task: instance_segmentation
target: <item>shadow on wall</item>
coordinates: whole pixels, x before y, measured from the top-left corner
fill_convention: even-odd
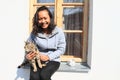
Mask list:
[[[30,69],[26,68],[21,68],[17,69],[16,75],[17,73],[17,75],[14,80],[29,80]]]

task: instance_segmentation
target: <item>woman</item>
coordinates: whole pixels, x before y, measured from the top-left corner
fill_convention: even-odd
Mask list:
[[[31,33],[29,39],[28,37],[28,41],[30,41],[34,42],[37,46],[40,52],[40,60],[45,63],[47,63],[45,64],[47,65],[42,68],[38,68],[37,71],[38,72],[34,72],[32,67],[31,65],[30,72],[30,80],[51,80],[51,76],[57,71],[60,65],[60,55],[64,54],[66,45],[65,37],[63,32],[62,29],[58,28],[54,23],[52,15],[48,8],[44,6],[42,6],[38,8],[33,18],[33,29]],[[30,52],[30,53],[26,55],[26,57],[29,61],[30,60],[35,56],[35,53],[34,52]]]

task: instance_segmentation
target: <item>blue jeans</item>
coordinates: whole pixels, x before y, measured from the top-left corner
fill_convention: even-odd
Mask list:
[[[57,71],[60,65],[60,62],[53,61],[49,61],[46,65],[46,67],[45,65],[42,69],[38,67],[38,64],[37,67],[37,72],[35,72],[34,73],[33,68],[31,65],[30,72],[30,80],[51,80],[51,76]]]

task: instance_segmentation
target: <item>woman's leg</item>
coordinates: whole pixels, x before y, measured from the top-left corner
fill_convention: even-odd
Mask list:
[[[33,71],[33,67],[31,65],[30,70],[30,80],[40,80],[40,68],[37,67],[37,71],[35,72]]]
[[[46,66],[41,69],[40,74],[40,80],[51,80],[51,76],[56,72],[60,65],[60,63],[58,62],[53,61],[49,61]]]
[[[41,70],[38,66],[37,64],[37,72],[35,72],[34,73],[33,68],[31,65],[30,72],[30,80],[51,80],[51,76],[56,72],[60,65],[60,63],[58,62],[53,61],[49,61],[46,65],[47,66],[44,66]]]

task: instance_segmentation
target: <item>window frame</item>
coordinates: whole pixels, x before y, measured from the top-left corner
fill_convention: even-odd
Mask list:
[[[62,27],[62,12],[63,14],[62,10],[63,11],[63,7],[66,7],[75,6],[73,5],[78,6],[84,6],[84,7],[83,10],[84,8],[83,23],[83,30],[64,30],[65,33],[79,33],[83,34],[83,45],[82,43],[83,47],[82,52],[83,50],[82,54],[82,58],[80,62],[84,63],[85,61],[87,64],[88,60],[87,62],[88,58],[88,49],[89,43],[88,42],[89,32],[88,28],[89,30],[89,4],[91,0],[84,0],[84,5],[83,3],[63,3],[62,1],[63,0],[55,0],[55,3],[37,3],[37,0],[30,0],[30,8],[29,12],[30,10],[29,15],[30,13],[29,22],[29,34],[31,32],[32,28],[32,21],[33,15],[35,11],[37,6],[39,6],[46,5],[47,7],[51,6],[55,6],[55,12],[56,13],[57,13],[56,15],[55,13],[55,22],[58,26]],[[67,60],[69,60],[69,57],[66,57]],[[61,5],[58,3],[62,3],[64,4]],[[57,12],[58,12],[60,13],[58,14]],[[54,5],[58,5],[56,6]],[[61,6],[62,8],[60,8]]]

